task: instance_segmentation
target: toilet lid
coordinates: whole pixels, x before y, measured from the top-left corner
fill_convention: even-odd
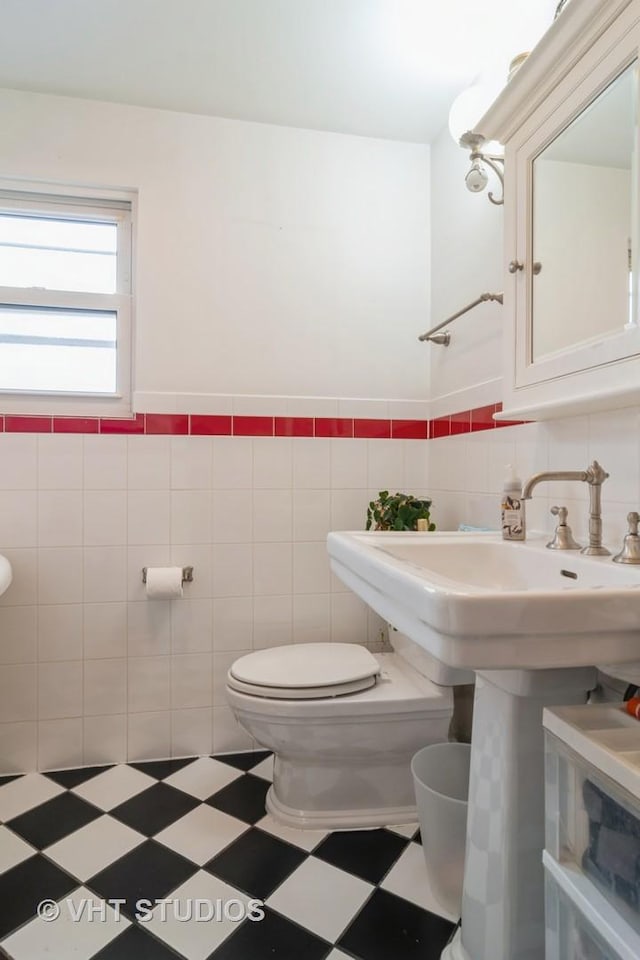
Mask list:
[[[380,670],[378,662],[364,646],[352,644],[328,643],[312,643],[272,648],[254,652],[235,661],[228,673],[228,684],[236,690],[258,696],[286,699],[307,699],[348,694],[372,687]]]

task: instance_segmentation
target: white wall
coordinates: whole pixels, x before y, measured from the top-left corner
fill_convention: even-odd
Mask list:
[[[514,464],[523,480],[534,472],[550,469],[584,469],[595,457],[611,473],[602,490],[604,538],[613,551],[619,549],[626,527],[626,514],[640,503],[640,408],[631,409],[515,426],[429,441],[430,455],[429,489],[434,502],[433,515],[439,528],[454,529],[462,522],[498,528],[500,498],[506,464]],[[453,144],[446,130],[432,148],[432,313],[434,321],[486,289],[502,289],[504,263],[510,256],[502,251],[503,209],[489,204],[485,193],[471,195],[464,186],[464,174],[468,168],[468,155]],[[485,403],[501,401],[499,379],[487,387],[482,385],[500,376],[502,357],[502,308],[482,306],[454,323],[450,348],[431,346],[433,405],[437,413],[451,413],[475,406],[474,397]],[[556,502],[569,506],[569,521],[577,538],[586,541],[589,499],[584,484],[540,484],[526,510],[530,528],[551,531],[556,523],[548,511]],[[461,391],[452,399],[452,388]]]
[[[379,643],[381,621],[329,571],[325,541],[329,529],[364,529],[367,502],[383,487],[426,493],[428,443],[421,441],[348,439],[0,434],[0,550],[13,565],[14,583],[0,599],[0,773],[247,749],[253,742],[233,721],[224,694],[225,673],[235,658],[254,649],[294,642],[325,641]],[[142,566],[190,565],[194,566],[194,583],[185,586],[184,598],[168,601],[146,600],[141,578]]]
[[[252,745],[225,705],[224,678],[231,661],[244,652],[274,644],[320,640],[380,642],[380,620],[330,574],[325,542],[329,529],[364,528],[367,502],[385,487],[426,494],[428,444],[418,440],[179,436],[119,436],[5,433],[0,428],[0,549],[14,565],[14,583],[0,600],[0,773],[242,749]],[[426,420],[428,355],[415,338],[428,326],[429,258],[429,151],[427,147],[0,90],[0,176],[138,189],[135,391],[143,412],[169,411]],[[195,578],[181,600],[147,602],[140,583],[143,565],[193,564]]]
[[[465,188],[464,177],[469,167],[468,152],[456,146],[446,128],[432,146],[431,215],[431,316],[434,325],[486,292],[500,292],[503,287],[503,209],[488,202],[487,193],[473,194]],[[499,398],[495,384],[486,396],[480,388],[467,394],[468,388],[500,377],[502,358],[501,334],[503,319],[502,308],[498,303],[490,302],[479,306],[454,322],[451,328],[451,346],[424,345],[431,361],[431,394],[436,415],[462,410]],[[489,188],[500,194],[500,187],[493,175]]]
[[[0,92],[0,176],[133,188],[139,191],[136,286],[136,349],[135,390],[140,393],[252,394],[427,399],[428,356],[415,341],[428,324],[429,270],[429,147],[5,90]]]

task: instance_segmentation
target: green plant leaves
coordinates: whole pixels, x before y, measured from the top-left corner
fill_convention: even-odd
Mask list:
[[[371,501],[368,506],[367,513],[366,529],[403,531],[408,530],[417,530],[417,520],[427,520],[429,532],[435,530],[435,525],[430,519],[431,500],[417,498],[409,494],[397,493],[390,495],[388,491],[380,491],[377,500]]]

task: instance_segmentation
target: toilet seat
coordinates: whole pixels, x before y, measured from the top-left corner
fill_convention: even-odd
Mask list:
[[[302,700],[341,696],[365,690],[375,685],[380,669],[379,663],[365,647],[355,644],[327,643],[311,643],[277,647],[254,652],[236,660],[226,675],[228,686],[235,690],[250,695],[275,699]]]

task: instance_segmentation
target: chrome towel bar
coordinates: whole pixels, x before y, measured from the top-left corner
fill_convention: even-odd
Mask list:
[[[503,304],[503,293],[482,293],[478,298],[417,338],[420,341],[429,341],[446,346],[449,345],[451,337],[448,331],[441,334],[437,334],[438,331],[456,319],[485,301],[496,301]]]

